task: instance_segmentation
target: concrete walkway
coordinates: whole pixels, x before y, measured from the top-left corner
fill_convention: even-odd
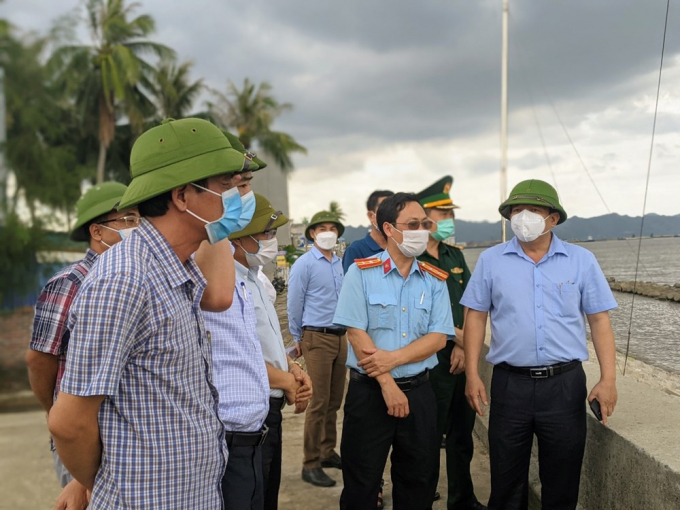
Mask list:
[[[25,412],[0,414],[0,502],[0,509],[15,510],[47,510],[52,509],[60,490],[53,471],[44,411],[27,411]],[[300,476],[302,461],[302,446],[304,415],[294,415],[291,407],[284,409],[284,440],[282,484],[280,494],[280,509],[286,509],[324,510],[338,508],[339,497],[342,489],[342,476],[338,470],[327,470],[328,474],[339,482],[335,487],[326,489],[318,488],[301,481]],[[472,473],[479,501],[486,502],[489,495],[489,468],[486,448],[476,440],[476,452],[472,467]],[[388,468],[386,472],[385,505],[391,507],[391,488]],[[446,480],[442,472],[439,489],[442,494],[446,495]],[[438,501],[433,509],[446,509],[445,501]],[[442,449],[442,466],[444,466],[444,458]]]

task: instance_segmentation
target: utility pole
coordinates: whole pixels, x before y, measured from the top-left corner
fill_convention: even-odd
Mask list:
[[[503,0],[502,25],[502,63],[501,92],[501,168],[500,179],[501,203],[507,199],[507,152],[508,120],[508,22],[509,0]],[[501,228],[502,242],[507,241],[506,228],[506,220],[501,217]]]

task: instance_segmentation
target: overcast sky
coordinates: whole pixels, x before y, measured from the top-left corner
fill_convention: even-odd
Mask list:
[[[347,224],[365,224],[365,199],[372,190],[419,191],[448,173],[454,176],[453,199],[460,206],[459,219],[497,221],[500,196],[500,152],[501,0],[414,1],[410,0],[348,0],[332,3],[315,0],[194,0],[190,2],[142,0],[138,13],[149,13],[157,20],[156,40],[176,49],[180,59],[195,62],[194,77],[204,77],[210,86],[224,90],[228,78],[239,84],[246,77],[270,82],[279,101],[294,103],[295,109],[278,120],[274,128],[291,133],[310,153],[296,158],[289,189],[292,216],[298,221],[337,200],[348,215]],[[509,189],[522,179],[541,178],[557,184],[564,207],[571,216],[591,217],[611,212],[640,216],[642,210],[666,2],[662,0],[570,0],[510,0],[510,52]],[[647,211],[662,214],[680,214],[680,54],[680,9],[671,7]],[[46,30],[57,16],[80,4],[78,0],[5,0],[1,14],[23,29]],[[604,200],[598,194],[560,126],[555,109],[563,121]],[[539,135],[539,125],[547,147],[547,159]]]

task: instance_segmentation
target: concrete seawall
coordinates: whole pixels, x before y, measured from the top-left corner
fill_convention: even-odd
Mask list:
[[[644,376],[647,371],[652,372],[658,370],[651,367],[647,370],[640,367],[641,363],[636,361],[637,369],[622,376],[619,371],[617,378],[619,398],[615,412],[610,419],[608,427],[601,426],[588,410],[588,436],[582,473],[579,506],[584,510],[680,510],[680,398]],[[540,509],[540,481],[538,477],[537,445],[534,440],[530,473],[530,509]],[[590,360],[584,364],[589,390],[599,379],[599,367],[592,351]],[[474,429],[488,448],[488,411],[484,417],[478,418]],[[479,369],[488,391],[490,386],[492,366],[482,360]],[[484,356],[488,351],[488,346],[484,346]],[[623,360],[619,359],[619,366],[623,367]]]

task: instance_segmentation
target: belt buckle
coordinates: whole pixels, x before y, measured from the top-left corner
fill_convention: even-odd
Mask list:
[[[540,368],[533,368],[529,369],[530,373],[530,377],[536,379],[541,379],[548,378],[550,375],[549,367],[544,367]]]
[[[403,392],[407,392],[411,390],[413,387],[413,380],[408,380],[410,381],[404,381],[399,383],[398,385],[399,389]]]

